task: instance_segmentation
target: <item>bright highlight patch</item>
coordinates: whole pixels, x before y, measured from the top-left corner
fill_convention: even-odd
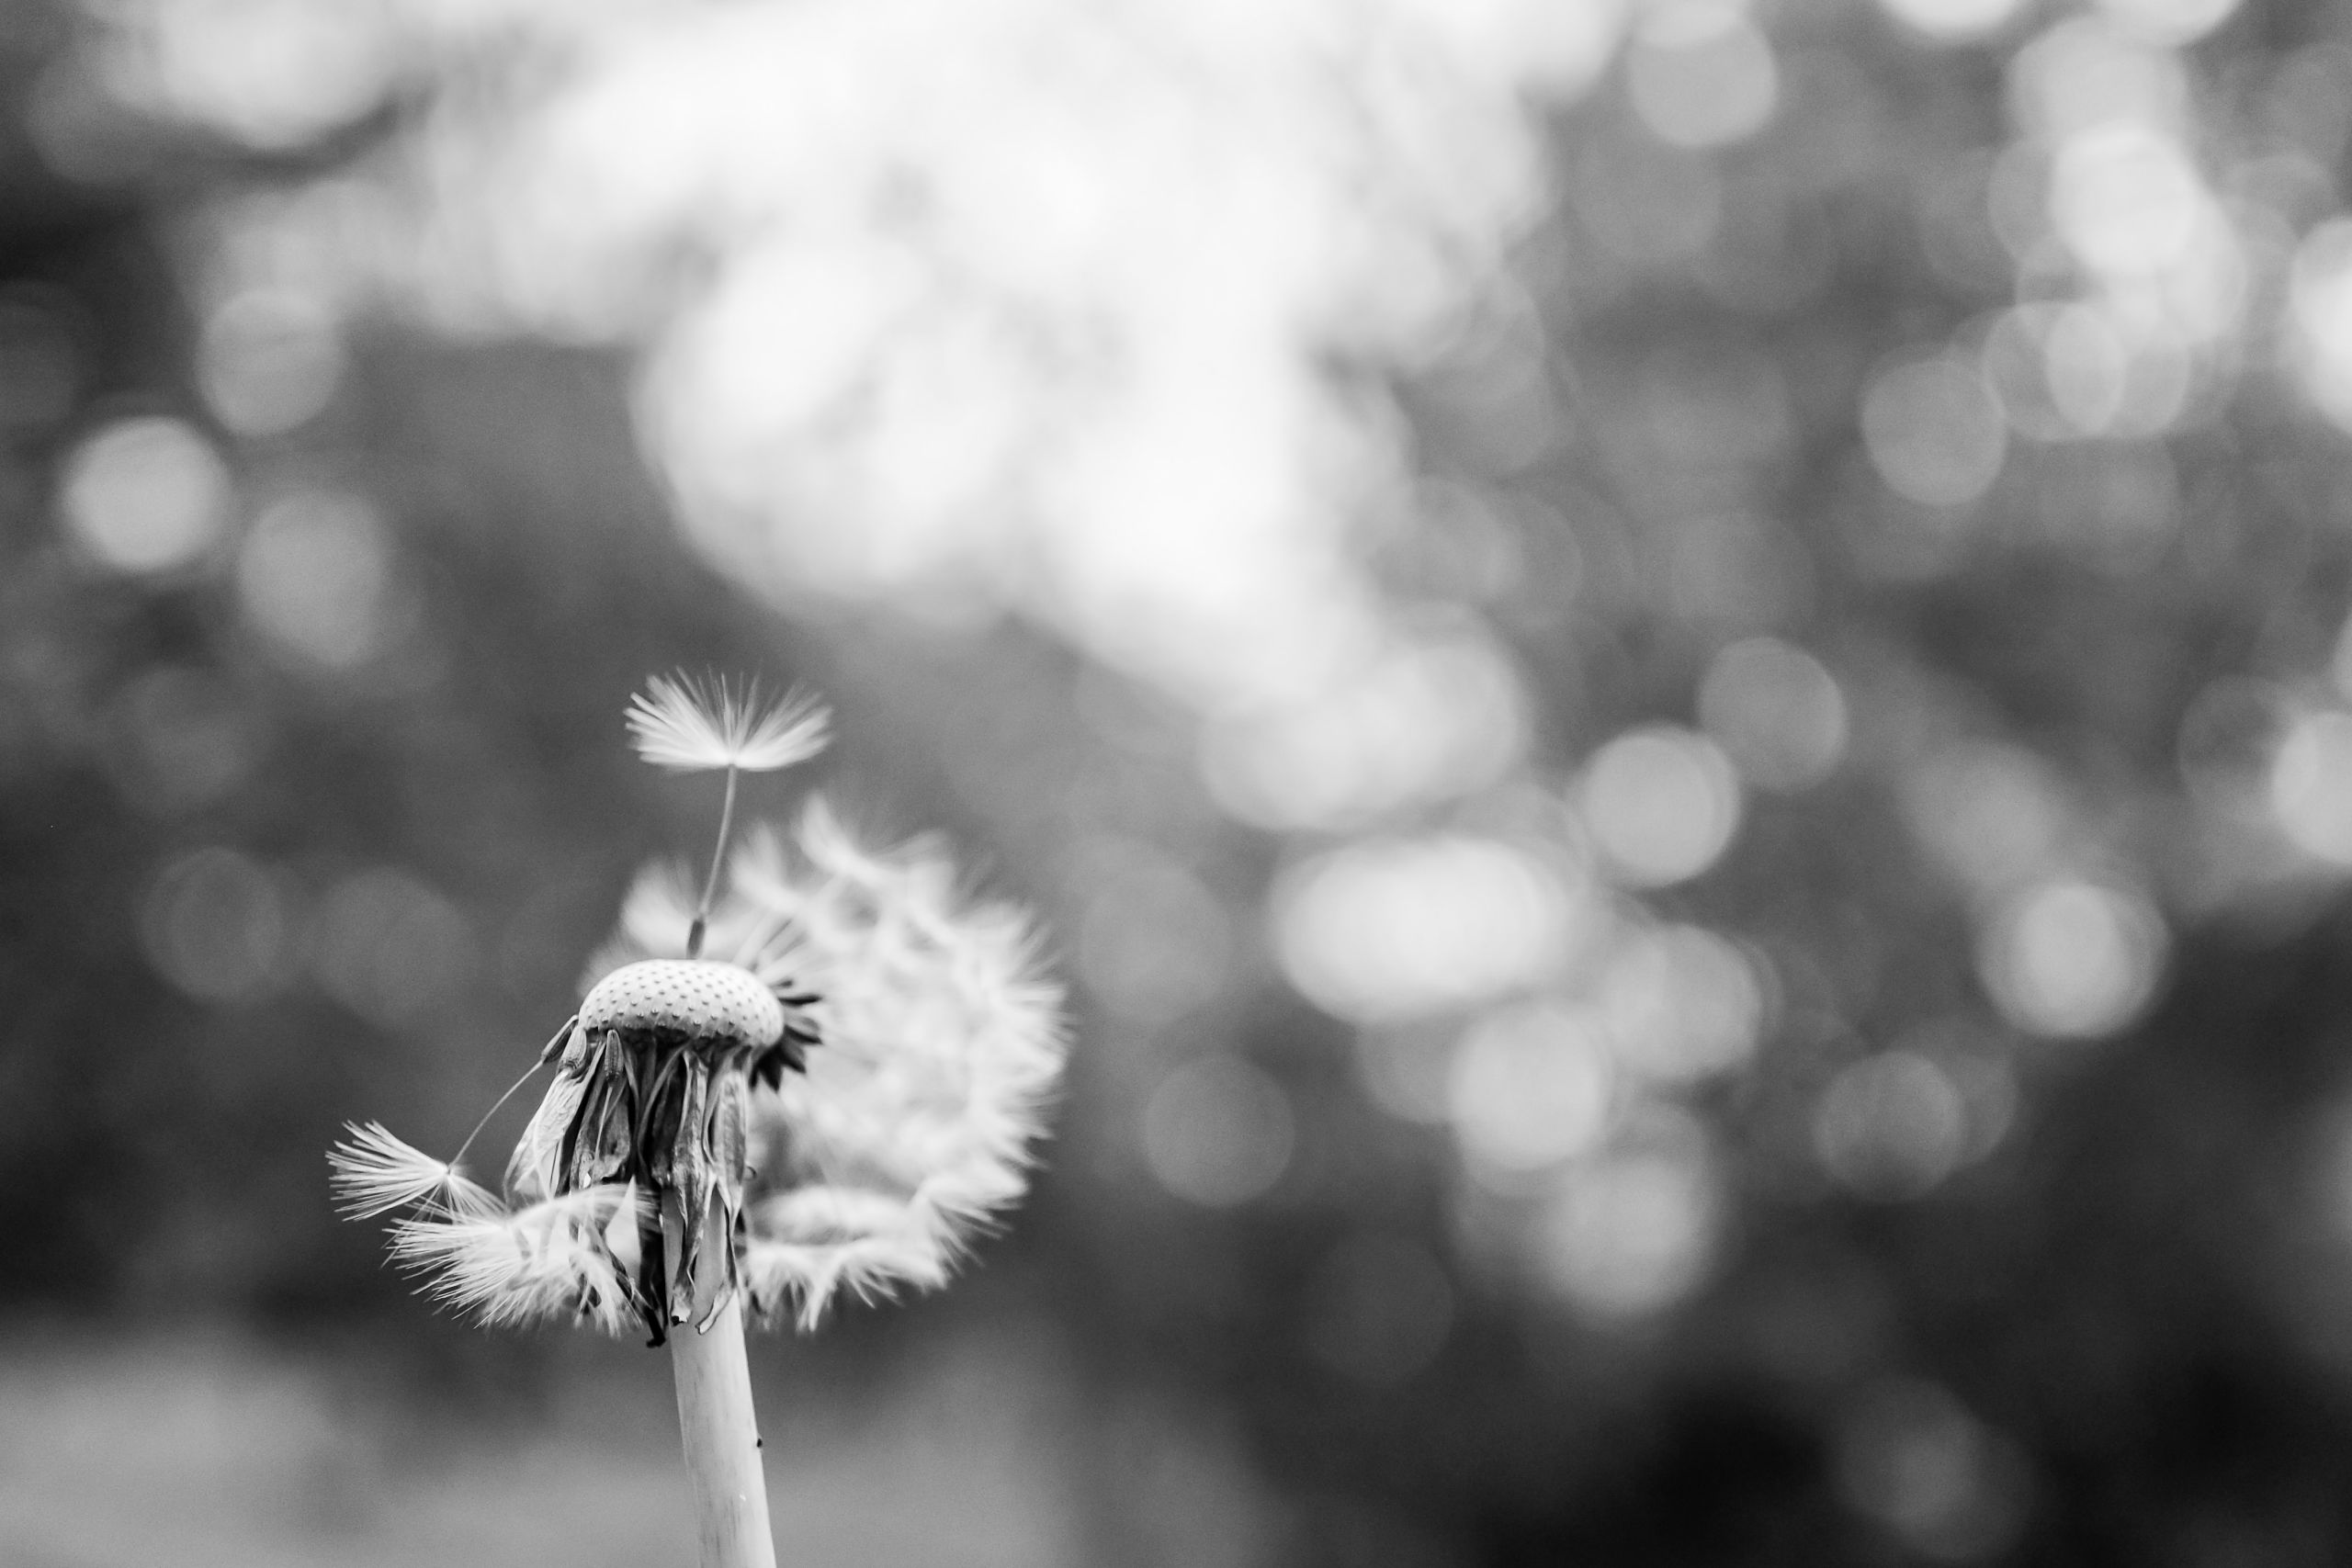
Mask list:
[[[79,543],[105,565],[128,573],[161,572],[188,565],[208,551],[220,536],[229,497],[229,473],[210,446],[185,423],[166,417],[140,417],[109,424],[86,440],[68,461],[61,496],[64,522]]]
[[[1455,1050],[1449,1083],[1449,1118],[1473,1164],[1515,1172],[1533,1170],[1584,1153],[1594,1145],[1607,1127],[1616,1073],[1597,1020],[1555,1004],[1540,1003],[1505,1010],[1483,1019],[1465,1034]]]
[[[1709,149],[1745,141],[1770,122],[1779,99],[1779,73],[1769,41],[1758,28],[1736,8],[1688,7],[1703,19],[1692,25],[1645,28],[1630,50],[1625,67],[1628,91],[1634,108],[1654,135],[1673,146]]]
[[[289,290],[256,288],[241,292],[221,304],[207,320],[198,353],[198,374],[207,402],[224,425],[243,436],[270,437],[294,431],[322,412],[334,396],[344,368],[345,354],[334,323],[315,298]]]
[[[1794,793],[1826,779],[1843,757],[1848,737],[1848,705],[1836,678],[1812,655],[1775,638],[1758,637],[1734,644],[1717,654],[1702,680],[1697,703],[1702,725],[1749,783],[1768,790]]]
[[[374,511],[356,496],[304,490],[274,502],[261,513],[240,547],[237,568],[239,595],[247,618],[284,650],[313,663],[340,671],[358,664],[378,649],[384,635],[391,561],[390,542]]]
[[[1928,507],[1957,507],[1980,499],[2000,473],[2007,452],[2007,433],[2001,408],[1976,369],[1954,358],[1940,356],[1898,362],[1876,374],[1865,391],[1860,417],[1868,457],[1890,490]]]
[[[1714,1253],[1722,1200],[1713,1170],[1695,1136],[1691,1147],[1675,1145],[1615,1155],[1573,1169],[1538,1219],[1534,1239],[1536,1262],[1549,1283],[1576,1306],[1604,1319],[1639,1318],[1668,1307],[1699,1285]]]
[[[2112,1033],[2132,1022],[2149,1001],[2161,976],[2168,945],[2166,928],[2154,908],[2136,895],[2083,881],[2055,880],[2023,888],[1996,908],[1979,938],[1979,970],[1995,1002],[2014,1025],[2030,1032],[2053,1037],[2092,1037]]]
[[[1960,42],[1980,38],[1998,29],[2022,8],[2023,0],[1880,0],[1883,8],[1898,20],[1938,42]]]
[[[1593,838],[1618,880],[1636,887],[1666,886],[1695,877],[1714,864],[1731,842],[1741,818],[1741,798],[1736,772],[1720,749],[1707,737],[1676,727],[1662,726],[1631,731],[1609,742],[1589,761],[1574,795]]]
[[[1764,1029],[1766,1002],[1762,976],[1744,951],[1718,934],[1695,926],[1671,925],[1631,934],[1618,945],[1601,975],[1597,996],[1611,1043],[1626,1065],[1655,1081],[1689,1082],[1735,1069],[1753,1056]]]
[[[1337,1017],[1369,1022],[1422,1016],[1472,1004],[1539,980],[1563,964],[1593,912],[1553,868],[1509,843],[1467,836],[1420,840],[1365,840],[1308,863],[1281,879],[1273,901],[1276,943],[1286,974],[1306,996]]]
[[[2269,802],[2281,830],[2302,851],[2335,866],[2352,867],[2352,716],[2337,710],[2305,715],[2296,719],[2278,748],[2269,776]]]
[[[2309,394],[2325,415],[2346,430],[2352,430],[2352,220],[2338,218],[2315,227],[2296,250],[2291,271],[2290,318],[2295,333],[2289,347]]]

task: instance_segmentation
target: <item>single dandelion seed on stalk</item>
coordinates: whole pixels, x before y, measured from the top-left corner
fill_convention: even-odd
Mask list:
[[[725,771],[725,795],[715,852],[689,932],[686,957],[699,957],[722,862],[730,839],[739,773],[777,770],[813,756],[826,742],[830,718],[820,704],[797,692],[772,705],[762,705],[756,681],[737,691],[721,676],[698,682],[682,675],[651,679],[648,692],[633,698],[627,717],[639,755],[656,765],[676,772]]]
[[[1017,1199],[1065,1052],[1059,988],[1043,976],[1033,927],[1012,907],[963,897],[944,853],[926,842],[883,853],[861,847],[821,800],[811,798],[789,836],[764,826],[733,844],[734,776],[803,761],[822,746],[828,719],[810,698],[762,705],[753,686],[656,677],[626,715],[639,755],[671,771],[726,771],[729,782],[713,862],[696,897],[680,867],[649,866],[625,899],[616,936],[592,963],[581,1006],[537,1056],[556,1076],[515,1146],[498,1195],[437,1161],[370,1122],[328,1153],[337,1206],[354,1220],[409,1211],[393,1224],[391,1255],[438,1300],[497,1326],[563,1318],[671,1345],[706,1568],[773,1564],[741,1327],[742,1312],[813,1329],[838,1292],[870,1298],[943,1284],[977,1229]]]
[[[347,1140],[332,1147],[328,1156],[340,1212],[348,1219],[368,1219],[413,1205],[436,1203],[457,1213],[481,1213],[497,1208],[496,1198],[460,1173],[455,1161],[438,1161],[400,1140],[379,1122],[350,1126]]]
[[[831,719],[820,703],[797,691],[771,705],[763,705],[756,682],[738,688],[722,678],[699,681],[684,675],[651,678],[647,691],[633,697],[626,716],[638,752],[648,761],[676,773],[730,769],[755,773],[777,770],[814,757],[826,744]]]

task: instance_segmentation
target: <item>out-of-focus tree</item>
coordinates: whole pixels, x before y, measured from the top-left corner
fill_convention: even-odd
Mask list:
[[[1099,1413],[1106,1530],[1136,1561],[1226,1547],[1338,1562],[1992,1559],[2324,1559],[2347,1538],[2332,1494],[2352,1268],[2335,951],[2352,837],[2343,452],[2352,420],[2352,39],[2328,9],[2193,0],[1189,5],[336,5],[289,0],[116,0],[11,21],[0,373],[8,536],[0,658],[8,1015],[0,1143],[21,1297],[356,1307],[368,1289],[311,1180],[322,1128],[431,1065],[449,1084],[404,1121],[459,1116],[571,976],[660,808],[617,770],[607,716],[643,670],[707,659],[814,668],[835,692],[876,812],[958,813],[1057,919],[1090,1013],[1060,1167],[1001,1259],[1012,1305],[1068,1337]]]

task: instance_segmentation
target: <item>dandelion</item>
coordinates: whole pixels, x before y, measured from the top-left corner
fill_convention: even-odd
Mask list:
[[[616,935],[591,963],[582,1004],[538,1055],[556,1074],[507,1163],[500,1194],[434,1158],[374,1123],[354,1126],[328,1156],[338,1208],[353,1220],[407,1211],[392,1226],[391,1256],[438,1300],[492,1326],[565,1319],[673,1346],[687,1455],[703,1515],[705,1568],[773,1562],[741,1337],[741,1312],[812,1329],[842,1292],[865,1299],[943,1284],[978,1231],[1017,1199],[1065,1052],[1059,989],[1042,976],[1036,935],[1020,910],[965,896],[944,852],[928,841],[881,852],[861,846],[821,799],[811,798],[789,836],[765,826],[731,846],[735,774],[801,761],[823,744],[824,711],[805,696],[762,706],[752,687],[655,678],[627,713],[639,755],[672,771],[726,771],[718,845],[697,897],[684,868],[660,863],[642,872],[624,902]]]

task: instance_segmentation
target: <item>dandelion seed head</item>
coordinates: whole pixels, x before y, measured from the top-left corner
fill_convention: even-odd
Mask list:
[[[812,799],[790,836],[762,827],[724,860],[724,896],[698,897],[682,867],[650,865],[626,897],[616,934],[591,964],[577,1020],[563,1032],[557,1075],[508,1161],[504,1201],[370,1122],[330,1152],[338,1202],[355,1219],[411,1209],[393,1227],[391,1252],[440,1301],[494,1325],[570,1316],[615,1333],[687,1320],[740,1287],[756,1314],[813,1325],[841,1292],[868,1299],[944,1284],[977,1234],[1023,1194],[1044,1109],[1058,1083],[1065,1046],[1059,987],[1044,975],[1033,926],[1017,908],[964,895],[946,853],[927,840],[880,852],[864,846],[820,799]],[[763,705],[753,690],[662,678],[632,703],[628,720],[641,756],[674,770],[778,768],[813,753],[824,741],[825,715],[807,698]]]
[[[839,1292],[868,1300],[943,1284],[974,1235],[1024,1192],[1030,1148],[1058,1081],[1065,1050],[1060,987],[1045,977],[1032,922],[1012,905],[961,897],[953,864],[934,840],[917,840],[884,853],[864,846],[821,798],[812,799],[788,840],[767,827],[753,831],[729,861],[725,895],[713,908],[704,953],[776,985],[800,985],[821,998],[810,1009],[824,1043],[808,1054],[805,1072],[752,1099],[751,1163],[758,1171],[741,1244],[741,1276],[754,1312],[813,1325]],[[621,936],[600,958],[612,966],[683,954],[694,911],[675,871],[657,865],[643,873],[625,905]]]
[[[774,994],[748,970],[732,963],[701,960],[650,958],[625,964],[601,978],[589,992],[580,1008],[579,1025],[594,1034],[607,1029],[671,1029],[695,1037],[767,1046],[780,1039],[784,1027],[783,1008]]]
[[[645,761],[679,773],[731,769],[755,773],[780,769],[814,756],[827,743],[830,720],[827,711],[812,696],[794,692],[772,702],[763,701],[755,681],[739,687],[723,678],[697,678],[653,676],[645,691],[632,697],[626,717],[635,749]]]

